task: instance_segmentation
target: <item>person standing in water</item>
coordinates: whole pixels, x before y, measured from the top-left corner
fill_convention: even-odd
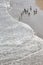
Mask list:
[[[32,11],[32,6],[30,6],[30,11]]]
[[[22,20],[23,14],[25,13],[26,15],[26,9],[25,9],[20,13],[19,20],[19,21]]]
[[[30,12],[29,11],[28,16],[30,16]]]
[[[37,14],[37,9],[33,11],[35,16],[36,13]]]

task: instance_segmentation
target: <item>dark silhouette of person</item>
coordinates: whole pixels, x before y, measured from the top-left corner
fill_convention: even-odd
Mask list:
[[[33,11],[35,16],[36,13],[37,14],[37,9]]]
[[[27,14],[28,12],[28,8],[27,10],[25,9],[24,8],[24,13]]]
[[[29,11],[28,16],[30,16],[30,12]]]
[[[30,11],[32,11],[32,6],[30,6]]]

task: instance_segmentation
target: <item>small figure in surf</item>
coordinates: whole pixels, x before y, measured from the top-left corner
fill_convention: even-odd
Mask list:
[[[32,11],[32,6],[30,6],[30,11]]]
[[[37,14],[37,9],[33,11],[35,16],[36,13]]]

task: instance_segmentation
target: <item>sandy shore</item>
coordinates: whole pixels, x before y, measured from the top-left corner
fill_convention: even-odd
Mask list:
[[[36,0],[36,3],[41,10],[43,10],[43,0]]]

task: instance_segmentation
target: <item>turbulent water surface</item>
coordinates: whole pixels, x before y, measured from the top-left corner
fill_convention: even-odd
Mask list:
[[[18,21],[14,19],[12,15],[10,14],[13,14],[12,11],[15,11],[13,10],[11,11],[10,4],[9,6],[9,1],[7,0],[0,0],[0,65],[36,65],[36,64],[38,65],[42,65],[43,63],[43,40],[34,35],[34,30],[28,25]],[[17,0],[12,0],[12,2],[15,1]],[[8,11],[9,9],[10,13],[8,13]],[[18,0],[17,3],[19,2]],[[25,2],[24,0],[23,2]]]

